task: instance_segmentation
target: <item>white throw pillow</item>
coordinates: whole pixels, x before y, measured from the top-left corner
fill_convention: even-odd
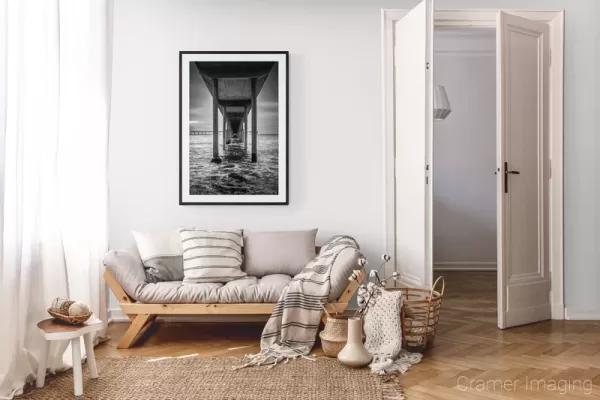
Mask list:
[[[174,229],[172,231],[162,232],[144,232],[132,231],[141,259],[146,271],[146,280],[149,282],[174,281],[181,281],[184,276],[183,272],[182,251],[181,244],[178,231]]]
[[[242,250],[243,242],[241,230],[202,230],[190,228],[180,228],[179,232],[183,251],[183,263],[184,277],[183,284],[227,282],[245,277],[248,275],[241,270],[242,260]]]

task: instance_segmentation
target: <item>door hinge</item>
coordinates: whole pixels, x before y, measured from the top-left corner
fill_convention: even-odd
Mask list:
[[[426,64],[425,65],[427,70],[429,70],[430,66],[430,62],[426,62]]]
[[[428,180],[429,176],[428,178],[429,165],[426,165],[426,186],[429,182],[429,178]]]

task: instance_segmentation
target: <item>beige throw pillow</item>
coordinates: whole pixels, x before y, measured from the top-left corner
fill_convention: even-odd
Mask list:
[[[183,267],[184,277],[183,284],[227,282],[245,277],[246,273],[241,270],[242,260],[242,248],[243,242],[241,230],[204,230],[180,228],[179,232],[183,251]]]
[[[249,276],[261,277],[271,274],[282,274],[294,276],[300,272],[315,256],[315,243],[317,228],[312,230],[296,231],[264,232],[254,232],[244,231],[244,270]]]

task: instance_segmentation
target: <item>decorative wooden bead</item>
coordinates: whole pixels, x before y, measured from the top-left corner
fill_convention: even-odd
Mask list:
[[[60,308],[59,307],[59,312],[64,315],[68,315],[69,313],[70,306],[76,302],[68,299],[67,301],[63,302]]]
[[[73,302],[75,303],[71,304],[68,310],[68,315],[71,316],[77,316],[84,315],[89,313],[89,307],[85,304],[81,302]]]
[[[69,299],[62,297],[58,297],[54,299],[51,306],[52,309],[60,310],[60,309],[65,302],[69,301]]]
[[[52,303],[51,308],[62,314],[67,315],[69,311],[69,307],[75,302],[63,297],[58,297],[54,299]]]

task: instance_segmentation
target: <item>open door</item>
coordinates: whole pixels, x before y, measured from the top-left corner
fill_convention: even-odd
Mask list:
[[[497,72],[498,114],[497,119],[498,205],[498,327],[505,328],[550,319],[551,315],[549,261],[549,133],[549,25],[500,12],[498,16],[497,33]]]
[[[432,168],[433,88],[433,0],[424,0],[395,23],[394,66],[395,94],[395,161],[396,243],[395,266],[402,284],[417,287],[432,287],[432,182],[430,173]]]

